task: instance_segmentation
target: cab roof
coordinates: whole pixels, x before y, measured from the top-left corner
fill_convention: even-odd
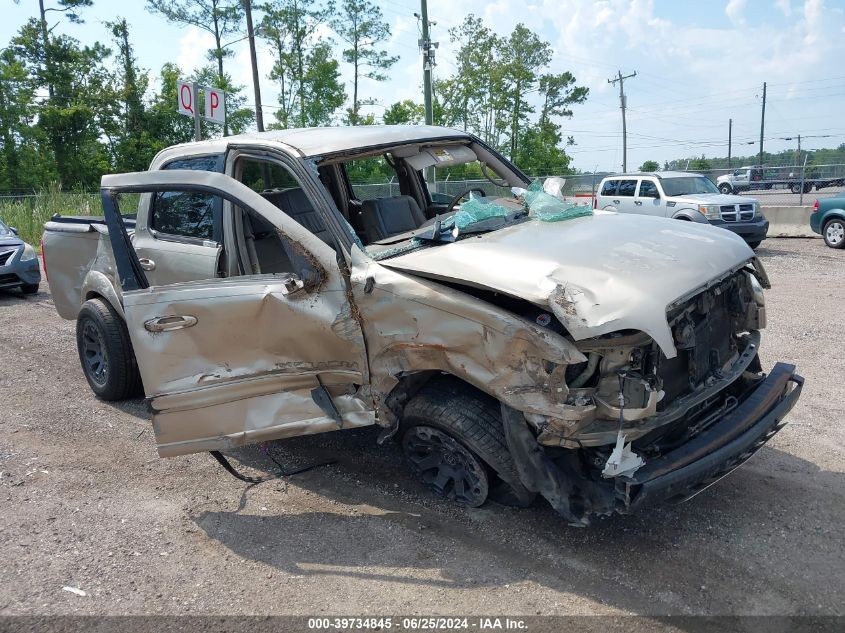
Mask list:
[[[262,132],[256,132],[178,145],[168,149],[180,148],[182,154],[189,147],[198,151],[211,153],[225,151],[230,144],[273,143],[283,145],[297,153],[302,157],[315,157],[383,146],[387,147],[407,143],[446,140],[471,140],[471,135],[467,132],[447,127],[408,125],[380,125],[374,126],[319,127],[307,128],[295,128]]]

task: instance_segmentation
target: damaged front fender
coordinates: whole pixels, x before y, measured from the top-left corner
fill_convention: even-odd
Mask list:
[[[384,426],[391,426],[397,418],[384,403],[403,375],[432,370],[450,373],[520,411],[544,415],[559,415],[569,406],[561,403],[567,396],[565,383],[557,379],[555,371],[559,366],[587,361],[586,357],[569,341],[560,335],[477,298],[435,282],[394,271],[372,260],[357,248],[353,248],[351,278],[353,300],[360,313],[367,349],[373,398]]]

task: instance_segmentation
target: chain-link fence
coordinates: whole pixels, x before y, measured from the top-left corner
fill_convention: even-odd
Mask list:
[[[830,197],[845,187],[845,164],[831,164],[825,165],[803,164],[787,166],[745,166],[729,169],[681,170],[707,175],[723,193],[730,193],[757,198],[762,206],[798,206],[810,204],[817,198]]]

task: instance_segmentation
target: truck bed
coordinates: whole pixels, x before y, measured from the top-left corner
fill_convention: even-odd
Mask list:
[[[46,223],[42,241],[42,249],[48,282],[57,312],[64,318],[74,320],[85,300],[92,294],[103,296],[116,293],[114,281],[114,264],[104,216],[64,216],[56,214]],[[126,225],[131,234],[135,228],[135,216],[126,219]]]

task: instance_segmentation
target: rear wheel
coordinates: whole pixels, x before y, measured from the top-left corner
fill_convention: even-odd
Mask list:
[[[138,395],[141,391],[141,383],[140,376],[125,323],[109,304],[100,299],[92,299],[85,302],[78,316],[76,329],[78,353],[84,374],[93,392],[102,399],[112,401],[125,399]]]
[[[488,498],[507,505],[528,506],[536,495],[526,490],[521,483],[505,439],[498,402],[486,394],[453,378],[439,377],[428,382],[405,407],[403,418],[402,448],[411,471],[430,490],[439,496],[473,507],[481,505]]]
[[[827,245],[832,248],[843,248],[845,245],[845,221],[838,218],[833,218],[826,223],[823,229],[822,234]]]

